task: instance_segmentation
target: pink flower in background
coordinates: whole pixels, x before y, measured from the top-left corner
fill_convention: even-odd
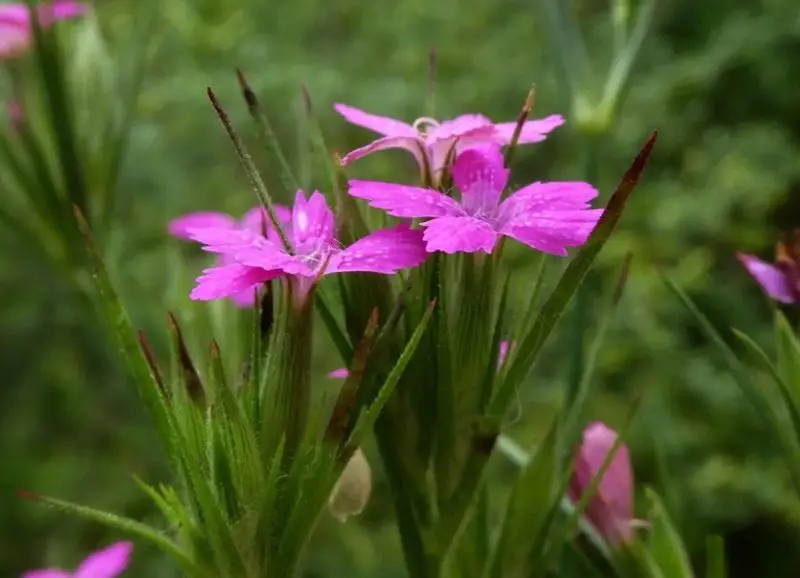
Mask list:
[[[567,255],[567,247],[583,245],[602,214],[602,209],[591,209],[589,201],[599,194],[593,186],[583,182],[537,182],[522,188],[504,200],[500,200],[510,173],[503,165],[503,156],[497,148],[479,150],[467,150],[457,157],[452,168],[454,183],[461,196],[460,201],[432,189],[371,181],[351,180],[349,194],[367,200],[372,207],[385,210],[390,215],[405,218],[427,218],[420,225],[425,229],[424,238],[428,252],[492,252],[500,235],[509,236],[537,250],[562,256]]]
[[[171,235],[177,238],[187,240],[194,240],[189,233],[190,230],[211,228],[235,231],[247,231],[261,237],[263,230],[267,231],[267,237],[275,243],[281,243],[278,234],[272,225],[268,215],[262,207],[257,207],[248,211],[239,222],[229,214],[217,212],[193,212],[168,222],[168,230]],[[233,302],[240,307],[252,307],[255,302],[255,289],[256,285],[241,292],[231,295]],[[278,204],[275,208],[276,216],[286,232],[291,224],[291,210]],[[229,256],[222,254],[217,264],[222,266],[234,264]]]
[[[783,303],[795,303],[800,302],[800,231],[794,231],[786,242],[778,242],[776,249],[776,255],[774,264],[763,261],[752,255],[738,253],[737,258],[771,298]]]
[[[500,342],[498,351],[497,368],[499,370],[508,354],[509,346],[509,341],[504,340]],[[338,368],[327,373],[327,377],[341,379],[347,378],[349,375],[349,370],[345,368]]]
[[[0,4],[0,58],[13,58],[26,50],[31,42],[31,25],[29,9],[27,3],[16,3]],[[58,20],[68,19],[83,14],[86,10],[85,4],[71,0],[53,0],[55,1],[39,4],[38,9],[39,22],[41,26],[48,27]]]
[[[290,276],[300,280],[300,295],[305,295],[319,275],[346,272],[367,272],[383,274],[394,274],[400,270],[417,266],[425,260],[426,254],[421,232],[404,225],[371,233],[343,250],[334,237],[334,216],[323,195],[315,191],[307,201],[302,191],[298,191],[292,213],[291,254],[285,251],[281,244],[250,231],[216,227],[188,229],[191,238],[205,245],[204,249],[227,257],[226,263],[204,270],[190,296],[196,300],[212,300],[231,296],[254,288],[259,284],[281,276]]]
[[[335,104],[335,109],[349,122],[383,135],[370,144],[350,152],[341,159],[343,165],[377,151],[393,148],[407,149],[414,156],[422,171],[427,165],[436,179],[444,166],[447,156],[455,146],[455,154],[471,148],[497,147],[510,144],[516,126],[516,122],[494,123],[485,116],[478,114],[463,115],[450,120],[440,122],[429,118],[420,118],[412,125],[395,119],[371,114],[345,104]],[[524,144],[539,142],[545,139],[547,134],[562,124],[565,120],[559,115],[552,115],[543,119],[526,121],[517,143]]]
[[[133,547],[131,542],[117,542],[109,547],[91,554],[82,562],[75,572],[70,572],[57,569],[47,569],[30,571],[24,574],[22,578],[114,578],[120,575],[128,566]]]
[[[623,444],[617,450],[588,504],[583,514],[590,523],[606,540],[612,546],[631,540],[637,522],[633,517],[633,476],[627,447]],[[577,452],[573,474],[571,479],[568,493],[571,500],[578,501],[591,484],[617,440],[617,434],[603,423],[598,421],[590,423],[584,431],[582,443]]]
[[[10,125],[11,130],[14,131],[18,130],[20,124],[24,118],[24,113],[21,105],[18,100],[12,100],[7,105],[6,110]]]

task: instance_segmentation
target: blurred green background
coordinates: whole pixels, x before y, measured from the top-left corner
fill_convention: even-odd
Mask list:
[[[628,290],[600,358],[594,416],[619,424],[632,399],[646,392],[630,441],[638,482],[658,487],[696,555],[702,552],[704,534],[718,531],[727,541],[733,576],[798,576],[800,505],[790,490],[778,451],[689,315],[663,285],[659,270],[675,278],[722,330],[735,325],[768,346],[771,319],[768,304],[733,256],[738,249],[768,257],[779,232],[799,225],[800,143],[800,13],[795,0],[663,0],[633,73],[631,88],[610,135],[602,139],[598,185],[605,200],[640,145],[654,127],[661,131],[656,153],[618,231],[605,250],[587,288],[590,299],[600,299],[628,250],[635,254]],[[158,50],[146,76],[120,178],[112,248],[114,273],[136,325],[146,328],[161,349],[166,309],[176,309],[185,320],[203,316],[207,305],[190,303],[187,290],[209,256],[166,235],[167,220],[191,210],[217,210],[241,214],[256,201],[204,92],[211,85],[255,150],[273,191],[281,187],[262,150],[257,149],[233,71],[241,66],[260,96],[295,167],[303,156],[300,84],[307,84],[330,144],[343,153],[370,140],[370,133],[346,124],[331,108],[335,101],[410,121],[425,114],[428,51],[434,45],[438,51],[437,117],[480,111],[499,121],[514,119],[532,82],[537,88],[534,117],[563,112],[569,121],[544,143],[519,149],[513,181],[517,185],[540,179],[580,180],[583,176],[582,137],[569,127],[570,103],[556,80],[556,54],[548,47],[537,1],[409,0],[394,2],[295,0],[288,2],[185,0],[106,0],[92,6],[113,52],[144,14],[155,13]],[[155,521],[156,512],[131,479],[131,473],[153,483],[166,479],[166,468],[146,416],[92,309],[42,257],[4,227],[0,230],[0,576],[17,576],[26,568],[76,562],[83,554],[116,537],[103,528],[19,499],[14,490],[21,487]],[[377,479],[372,501],[362,517],[343,525],[326,516],[310,552],[309,577],[404,576],[390,504],[375,451],[367,447]],[[530,385],[521,395],[521,413],[509,430],[524,445],[533,441],[540,416],[569,372],[565,322]],[[598,74],[607,67],[610,41],[607,0],[574,1]],[[383,152],[356,163],[349,173],[362,178],[403,179],[412,162],[403,152]],[[175,571],[157,552],[138,546],[130,576],[173,576]],[[320,388],[327,370],[341,365],[331,347],[318,349]],[[89,70],[74,95],[90,106],[97,77]],[[498,457],[493,482],[499,494],[513,467]],[[530,255],[522,251],[511,254],[510,265],[531,276]],[[63,26],[72,45],[85,41],[80,20]]]

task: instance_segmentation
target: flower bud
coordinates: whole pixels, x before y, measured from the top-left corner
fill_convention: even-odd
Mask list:
[[[625,445],[620,445],[584,511],[584,516],[612,547],[632,540],[634,524],[633,515],[633,478],[628,449]],[[578,501],[589,488],[617,440],[617,434],[602,422],[592,422],[584,430],[582,443],[575,458],[575,465],[569,489],[569,496],[574,501]]]
[[[330,514],[343,523],[351,516],[360,514],[368,502],[371,494],[372,484],[371,468],[363,452],[359,446],[352,456],[342,472],[331,493],[328,503]]]

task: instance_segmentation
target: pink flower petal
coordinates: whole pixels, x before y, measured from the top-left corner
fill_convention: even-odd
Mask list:
[[[417,138],[419,133],[410,125],[401,121],[387,117],[371,114],[354,107],[345,104],[335,103],[334,109],[350,123],[367,129],[385,136],[401,136]]]
[[[170,221],[168,225],[168,232],[173,236],[181,239],[190,240],[189,229],[214,228],[223,229],[236,227],[236,222],[231,216],[224,213],[216,212],[193,212],[177,218]]]
[[[521,188],[512,195],[507,201],[515,205],[524,205],[526,209],[535,208],[550,208],[559,207],[582,208],[599,195],[597,189],[587,182],[556,181],[554,182],[536,182]]]
[[[346,368],[338,368],[340,369],[333,370],[327,373],[327,377],[341,379],[347,378],[349,375],[349,370]]]
[[[510,341],[504,340],[500,342],[499,346],[497,363],[498,369],[501,367],[507,356],[509,351],[509,347]]]
[[[459,116],[454,119],[442,122],[439,126],[432,129],[426,138],[432,172],[437,176],[444,167],[448,156],[455,147],[455,153],[475,147],[483,147],[497,141],[494,126],[488,118],[482,115],[473,114]]]
[[[420,136],[386,136],[378,139],[367,145],[354,150],[342,157],[340,161],[341,165],[345,166],[358,159],[378,151],[396,148],[404,149],[410,152],[415,158],[420,167],[424,166],[424,155],[425,147],[424,142]]]
[[[128,565],[133,547],[132,542],[118,542],[103,550],[94,553],[87,557],[79,567],[75,573],[73,578],[114,578],[123,572]]]
[[[790,287],[785,274],[778,267],[759,259],[754,256],[741,253],[737,253],[737,258],[770,297],[782,303],[795,303],[797,300]]]
[[[561,256],[567,256],[567,248],[584,244],[602,214],[602,209],[590,209],[588,201],[597,196],[597,190],[586,182],[553,182],[551,183],[534,183],[523,188],[501,203],[500,210],[499,231],[537,250]]]
[[[203,301],[231,297],[247,291],[254,292],[259,285],[281,275],[284,271],[278,270],[267,271],[263,269],[237,264],[230,264],[211,268],[204,270],[202,275],[196,279],[197,284],[190,294],[191,299]]]
[[[22,578],[74,578],[74,575],[72,573],[57,569],[43,569],[41,570],[35,570],[27,572],[23,574]]]
[[[298,191],[296,197],[292,215],[292,232],[295,248],[299,249],[299,245],[308,242],[330,244],[333,239],[335,226],[333,213],[329,207],[323,195],[316,191],[306,200],[302,191]]]
[[[629,541],[633,534],[633,477],[628,448],[623,444],[617,450],[584,513],[595,528],[613,545],[623,541]],[[594,477],[600,470],[606,458],[616,442],[617,434],[601,422],[592,422],[584,431],[582,443],[577,454],[573,476],[570,482],[569,495],[574,500],[578,500],[589,487]]]
[[[433,219],[420,225],[425,228],[424,238],[428,252],[442,251],[446,253],[482,251],[486,253],[492,253],[497,240],[497,233],[490,224],[484,221],[470,217],[453,217],[447,216]]]
[[[204,245],[203,249],[209,252],[228,254],[232,254],[244,247],[249,247],[254,245],[259,246],[263,245],[272,246],[273,244],[258,233],[252,231],[232,228],[206,227],[204,228],[190,228],[187,230],[188,238]]]
[[[386,210],[389,215],[403,218],[426,217],[434,217],[463,214],[463,210],[457,201],[431,189],[374,181],[349,180],[349,194],[357,198],[367,200],[371,207]]]
[[[253,231],[257,233],[261,233],[265,225],[268,232],[272,228],[272,224],[268,214],[263,207],[259,206],[253,208],[246,212],[239,223],[240,228]],[[292,217],[291,210],[282,205],[275,205],[274,207],[277,219],[285,230],[291,225]]]
[[[400,270],[415,267],[422,263],[427,257],[421,231],[410,229],[405,223],[393,228],[379,230],[357,241],[345,249],[333,255],[328,264],[327,273],[355,271],[388,274],[393,274]]]
[[[469,214],[474,214],[481,209],[494,210],[497,206],[502,192],[506,186],[510,171],[504,167],[504,157],[497,148],[490,148],[481,150],[469,149],[457,156],[452,168],[452,174],[454,183],[461,193],[462,203]]]
[[[239,293],[233,294],[230,298],[236,307],[244,309],[245,308],[250,308],[255,306],[257,302],[257,290],[251,290],[247,290]]]
[[[469,135],[480,134],[493,134],[494,130],[494,126],[492,122],[488,117],[478,114],[465,114],[450,120],[443,121],[439,125],[434,127],[428,132],[426,140],[429,144],[433,144],[439,141],[449,141]]]
[[[593,230],[602,214],[603,209],[585,209],[581,210],[563,210],[543,211],[527,214],[514,221],[508,226],[501,228],[500,232],[511,237],[520,242],[540,251],[560,256],[568,256],[567,248],[583,245]]]
[[[0,21],[0,58],[12,58],[18,55],[27,49],[30,43],[30,32],[27,25],[22,25],[7,21]]]
[[[532,120],[528,120],[523,126],[518,142],[520,144],[527,144],[539,142],[545,140],[547,135],[555,129],[564,124],[564,118],[560,115],[551,115],[542,119]],[[495,123],[495,129],[501,143],[506,145],[511,143],[514,131],[516,127],[517,122]]]

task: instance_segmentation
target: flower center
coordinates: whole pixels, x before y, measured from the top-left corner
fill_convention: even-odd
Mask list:
[[[413,123],[412,127],[420,133],[420,135],[425,136],[428,132],[430,128],[436,128],[440,125],[438,121],[432,118],[428,117],[420,117]]]

